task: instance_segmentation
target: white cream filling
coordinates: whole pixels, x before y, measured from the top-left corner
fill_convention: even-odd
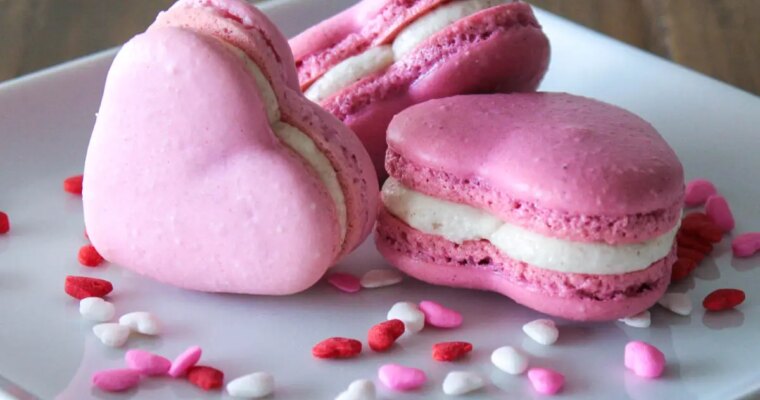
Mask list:
[[[388,67],[394,62],[399,60],[421,43],[454,22],[478,12],[512,0],[459,0],[437,7],[411,23],[401,30],[390,45],[379,46],[373,47],[362,53],[346,59],[334,66],[309,86],[305,92],[306,97],[315,102],[320,102],[363,78]]]
[[[650,240],[639,243],[612,245],[604,243],[577,242],[547,236],[504,221],[489,213],[474,207],[435,198],[407,188],[394,179],[389,177],[382,189],[384,205],[389,212],[412,227],[424,233],[441,236],[450,241],[460,243],[469,240],[487,240],[510,258],[541,268],[562,272],[588,274],[620,274],[644,269],[653,263],[667,256],[671,249],[678,227]]]
[[[335,170],[327,157],[319,149],[311,138],[299,129],[280,120],[281,116],[278,101],[271,85],[257,64],[240,49],[225,43],[230,50],[242,59],[248,72],[253,76],[265,105],[269,122],[276,136],[300,156],[314,169],[325,186],[336,207],[340,227],[341,243],[345,238],[347,227],[347,209],[344,195]]]

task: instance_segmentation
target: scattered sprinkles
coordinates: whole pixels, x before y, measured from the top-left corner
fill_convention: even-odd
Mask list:
[[[732,252],[735,257],[749,257],[760,251],[760,232],[751,232],[749,233],[745,233],[738,236],[732,241]]]
[[[79,249],[78,256],[78,260],[81,265],[89,267],[96,267],[102,264],[104,259],[98,252],[92,244],[86,244]]]
[[[109,281],[101,279],[79,276],[67,276],[65,279],[65,284],[64,289],[67,294],[74,298],[81,300],[88,297],[104,297],[113,291],[113,286]]]
[[[693,308],[692,303],[690,298],[687,294],[681,293],[666,293],[658,302],[659,305],[675,313],[683,316],[687,316],[691,314]]]
[[[374,384],[371,380],[363,379],[352,381],[346,390],[338,395],[334,400],[376,400],[376,389]]]
[[[649,310],[645,310],[635,315],[618,320],[624,323],[628,326],[636,328],[646,328],[650,327],[651,323],[651,314]]]
[[[138,349],[130,349],[125,354],[125,362],[128,367],[141,373],[148,376],[159,376],[167,374],[171,366],[171,361],[162,356]]]
[[[137,312],[132,312],[124,315],[119,318],[119,324],[129,327],[132,331],[140,334],[153,336],[161,334],[161,324],[157,318],[151,313],[142,311]]]
[[[191,367],[195,366],[200,359],[202,354],[202,349],[198,346],[191,346],[175,358],[170,367],[168,373],[171,377],[176,378],[184,376]]]
[[[705,179],[694,179],[686,184],[684,201],[687,206],[699,206],[705,203],[706,200],[711,196],[717,194],[717,190],[713,183]]]
[[[424,315],[426,324],[438,328],[455,328],[461,326],[463,319],[462,315],[458,312],[448,308],[436,302],[426,300],[419,303],[419,308]]]
[[[361,279],[361,286],[368,289],[377,288],[394,285],[400,283],[403,279],[403,274],[394,269],[374,269],[366,272]]]
[[[420,369],[405,366],[397,364],[385,364],[378,369],[378,379],[388,388],[395,391],[408,391],[415,390],[423,386],[427,380],[425,372]]]
[[[517,375],[521,374],[527,370],[529,364],[529,360],[527,356],[513,347],[511,346],[503,346],[493,351],[491,355],[491,361],[496,367],[502,371],[512,375]]]
[[[80,300],[79,311],[84,319],[97,322],[106,322],[111,320],[115,314],[115,308],[113,304],[98,297],[88,297]]]
[[[473,350],[473,345],[468,342],[457,341],[455,342],[443,342],[434,344],[432,348],[432,358],[437,361],[450,362],[459,360]]]
[[[374,325],[368,332],[368,344],[372,351],[381,352],[387,351],[405,331],[405,325],[400,319],[393,319]]]
[[[561,391],[565,382],[565,377],[560,373],[547,368],[531,368],[527,373],[528,378],[536,392],[545,395],[553,395]]]
[[[347,273],[332,273],[327,278],[327,282],[339,290],[348,293],[354,293],[360,291],[362,286],[358,277]]]
[[[337,337],[333,337],[324,340],[316,344],[312,349],[312,355],[317,358],[328,359],[337,359],[352,358],[357,356],[361,353],[362,347],[362,343],[355,339]]]
[[[661,376],[665,368],[666,363],[664,355],[659,349],[643,341],[632,341],[625,346],[624,363],[626,368],[632,371],[639,376],[652,379]]]
[[[525,334],[536,342],[543,345],[552,345],[558,340],[559,332],[553,320],[546,319],[537,319],[526,324],[521,328]]]
[[[484,386],[485,382],[481,376],[473,372],[465,371],[451,371],[446,376],[442,385],[443,392],[447,395],[454,396],[459,396],[478,390]]]
[[[746,296],[743,290],[737,289],[730,289],[719,289],[712,292],[705,297],[702,304],[706,310],[715,312],[732,309],[744,302]]]
[[[102,323],[97,325],[93,326],[93,332],[98,339],[105,345],[111,347],[122,347],[128,339],[131,331],[128,327],[115,323]]]
[[[92,384],[101,390],[109,392],[120,392],[125,391],[137,386],[139,383],[141,378],[139,372],[129,369],[112,369],[96,372],[92,377]]]
[[[187,379],[193,384],[206,391],[219,389],[223,386],[224,378],[223,372],[215,368],[207,366],[200,366],[196,365],[188,369],[187,374]]]
[[[82,194],[83,180],[83,175],[75,175],[77,176],[72,176],[65,179],[63,183],[63,187],[66,192],[73,194],[80,195]]]
[[[401,320],[405,325],[405,332],[407,333],[414,334],[419,332],[424,328],[425,322],[425,314],[420,310],[416,304],[409,302],[396,302],[387,313],[387,320],[397,319]]]
[[[705,205],[705,213],[714,221],[717,226],[725,232],[731,231],[735,225],[733,214],[727,201],[722,195],[713,195],[708,198]]]
[[[266,372],[256,372],[234,379],[227,384],[226,389],[229,395],[233,397],[251,399],[266,397],[273,393],[275,386],[274,377],[270,374]]]
[[[10,230],[10,221],[8,216],[5,212],[1,211],[0,212],[0,235],[8,233]]]

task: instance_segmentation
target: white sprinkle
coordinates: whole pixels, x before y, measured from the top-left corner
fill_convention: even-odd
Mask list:
[[[261,398],[270,395],[274,390],[274,379],[272,375],[266,372],[257,372],[234,379],[226,385],[226,390],[230,396],[238,398]]]
[[[442,385],[443,391],[445,394],[455,396],[463,395],[479,389],[484,386],[484,381],[482,377],[472,372],[462,371],[452,371],[447,374]]]
[[[629,326],[637,328],[646,328],[650,327],[651,323],[651,313],[647,310],[646,310],[632,316],[620,319],[618,320]]]
[[[544,345],[551,345],[557,341],[559,333],[554,321],[547,319],[538,319],[525,324],[522,328],[523,332],[532,339],[538,343]]]
[[[110,321],[115,316],[115,308],[113,304],[98,297],[89,297],[81,300],[79,306],[79,311],[82,316],[89,321],[102,322]]]
[[[161,333],[161,325],[158,319],[152,314],[148,312],[141,311],[137,312],[132,312],[124,315],[119,318],[119,324],[129,327],[133,331],[146,335],[157,335]]]
[[[360,282],[363,288],[378,288],[398,284],[403,280],[403,274],[394,269],[374,269],[366,272],[362,277]]]
[[[401,320],[405,326],[405,334],[408,333],[412,334],[417,333],[423,329],[425,322],[425,316],[415,303],[408,302],[398,302],[391,307],[387,314],[387,320],[397,319]]]
[[[521,374],[527,370],[529,363],[527,356],[513,347],[509,346],[505,346],[495,349],[491,355],[491,362],[499,369],[509,374],[516,375]]]
[[[98,339],[104,344],[111,347],[120,347],[124,345],[129,337],[130,331],[128,327],[115,323],[104,323],[93,326],[93,332]]]
[[[348,387],[347,390],[339,394],[334,400],[376,400],[376,389],[374,384],[372,381],[365,379],[354,380]]]
[[[690,298],[687,294],[681,293],[666,293],[658,302],[659,305],[675,313],[683,316],[687,316],[691,313],[693,308],[692,303]]]

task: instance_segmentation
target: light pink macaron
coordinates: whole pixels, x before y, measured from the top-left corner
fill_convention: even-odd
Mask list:
[[[109,73],[85,163],[83,198],[85,222],[91,242],[106,259],[160,281],[185,288],[207,291],[261,294],[290,294],[314,285],[330,266],[361,243],[371,230],[376,215],[377,179],[368,154],[354,134],[334,117],[301,95],[291,52],[284,37],[260,11],[243,0],[180,0],[167,11],[160,14],[148,31],[133,38],[118,53]]]
[[[674,257],[674,239],[683,203],[684,188],[682,167],[675,153],[651,125],[623,109],[591,99],[559,93],[460,96],[426,102],[410,108],[396,116],[389,127],[386,166],[391,178],[385,183],[382,193],[384,206],[377,226],[376,243],[381,253],[392,264],[412,276],[433,284],[497,291],[526,306],[548,314],[576,320],[609,320],[633,315],[650,307],[666,290]]]
[[[368,149],[379,175],[385,175],[383,164],[386,146],[385,132],[392,117],[409,106],[431,99],[461,94],[524,91],[535,91],[547,68],[549,60],[549,44],[529,5],[523,2],[484,0],[363,0],[352,7],[312,27],[290,40],[296,61],[301,88],[307,93],[331,71],[349,59],[363,56],[384,46],[388,49],[403,40],[410,44],[395,49],[392,59],[369,69],[367,59],[361,63],[366,72],[315,99],[325,108],[354,130]]]

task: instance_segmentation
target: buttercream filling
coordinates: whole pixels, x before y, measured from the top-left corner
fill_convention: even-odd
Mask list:
[[[309,164],[317,174],[327,190],[335,205],[340,226],[341,242],[345,239],[347,227],[347,209],[343,192],[335,170],[329,160],[309,136],[297,128],[282,121],[278,101],[271,84],[256,63],[240,49],[227,43],[222,42],[244,62],[245,67],[254,79],[265,106],[268,119],[271,127],[276,136]]]
[[[439,6],[413,21],[398,33],[391,44],[372,47],[364,52],[352,57],[347,58],[331,68],[304,91],[306,97],[315,102],[320,102],[343,89],[376,72],[381,71],[402,58],[420,44],[426,40],[455,22],[478,12],[511,1],[509,0],[459,0]]]
[[[678,226],[663,234],[644,242],[611,245],[606,243],[573,241],[544,235],[503,220],[484,210],[467,205],[440,199],[409,189],[393,178],[389,178],[382,187],[382,199],[387,210],[408,225],[426,234],[439,236],[456,243],[473,240],[487,240],[507,256],[536,267],[560,272],[599,275],[620,274],[642,270],[668,255],[672,247]]]

